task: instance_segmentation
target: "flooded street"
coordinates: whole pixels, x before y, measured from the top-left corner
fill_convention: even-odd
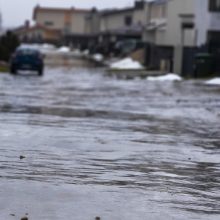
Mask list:
[[[100,216],[102,220],[184,220],[188,219],[211,220],[218,220],[220,216],[220,87],[204,85],[204,81],[160,82],[152,82],[145,79],[136,79],[128,80],[107,76],[103,69],[68,69],[56,68],[46,70],[44,77],[19,75],[0,74],[0,219],[18,219],[27,214],[31,220],[62,220],[66,219],[83,220],[94,220],[96,216]]]

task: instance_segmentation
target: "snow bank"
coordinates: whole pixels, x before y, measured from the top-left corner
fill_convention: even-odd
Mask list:
[[[58,47],[57,52],[63,53],[67,53],[70,52],[70,48],[65,46],[63,46],[59,48]]]
[[[43,50],[47,50],[52,51],[50,50],[55,50],[55,46],[54,45],[45,43],[46,44],[44,44],[41,46]]]
[[[215,78],[213,79],[212,79],[206,82],[206,84],[211,85],[220,85],[220,78]]]
[[[152,77],[148,77],[147,80],[152,81],[181,81],[182,79],[181,77],[176,74],[170,73],[169,74],[162,76]]]
[[[92,57],[92,59],[98,62],[100,62],[104,60],[104,56],[101,54],[94,54]]]
[[[89,50],[85,49],[87,50],[82,51],[82,55],[86,57],[89,55]]]
[[[126,58],[119,61],[115,62],[111,64],[110,65],[110,69],[123,69],[121,70],[125,69],[123,70],[130,69],[138,70],[142,70],[145,68],[138,62],[133,60],[133,59],[130,58]]]
[[[78,49],[76,49],[72,51],[72,54],[77,57],[81,57],[82,56],[82,52]]]

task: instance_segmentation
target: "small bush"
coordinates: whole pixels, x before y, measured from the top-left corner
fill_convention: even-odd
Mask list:
[[[19,45],[19,41],[16,35],[11,32],[12,31],[7,31],[6,34],[0,37],[0,60],[8,62],[12,53],[13,53],[18,46]]]

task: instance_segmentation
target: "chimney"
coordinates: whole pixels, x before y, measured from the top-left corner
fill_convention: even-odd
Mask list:
[[[30,25],[30,21],[28,20],[26,20],[24,24],[25,29],[29,29]]]

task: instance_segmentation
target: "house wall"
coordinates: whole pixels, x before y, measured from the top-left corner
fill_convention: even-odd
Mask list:
[[[38,10],[38,12],[36,14],[36,18],[35,20],[37,24],[43,25],[47,27],[52,29],[56,29],[63,30],[65,26],[65,12],[61,11]],[[52,25],[47,25],[46,22],[51,22],[54,24]]]
[[[169,2],[168,0],[167,11],[167,21],[166,30],[164,33],[165,36],[162,39],[164,40],[161,42],[157,42],[157,44],[169,46],[174,45],[172,46],[182,45],[181,19],[179,15],[183,14],[187,15],[191,14],[194,15],[195,13],[195,0],[170,0]],[[184,37],[184,45],[187,46],[194,46],[195,44],[196,31],[194,29],[190,30],[185,30]]]
[[[91,35],[96,34],[98,34],[100,31],[100,15],[96,10],[95,12],[91,12],[91,14],[90,15],[86,17],[85,27],[85,31],[86,33]]]
[[[131,16],[133,21],[133,12],[131,11],[126,11],[124,12],[115,13],[111,14],[102,16],[100,22],[100,28],[101,32],[105,32],[106,31],[119,29],[125,26],[125,17],[127,16]]]
[[[72,12],[71,21],[71,33],[76,34],[85,34],[86,32],[86,15],[89,13],[83,12],[74,12],[73,14]]]
[[[220,12],[210,12],[209,9],[209,0],[196,0],[196,18],[197,36],[197,46],[200,46],[206,43],[207,41],[207,32],[210,31],[220,31]]]
[[[89,12],[79,11],[74,11],[73,9],[65,10],[41,10],[39,9],[36,13],[36,23],[47,27],[48,28],[53,29],[60,30],[67,34],[84,34],[86,30],[86,18],[85,20],[86,14],[87,16]],[[48,24],[48,22],[50,23],[52,24]]]
[[[105,32],[106,31],[119,29],[123,27],[126,27],[125,20],[126,16],[128,16],[132,17],[132,25],[139,25],[143,26],[146,24],[147,16],[148,5],[144,3],[144,7],[139,9],[134,7],[133,10],[127,11],[119,11],[118,13],[114,13],[107,15],[101,16],[100,24],[100,28],[101,32]]]
[[[143,9],[135,9],[133,13],[133,19],[135,24],[140,24],[144,26],[144,24],[145,26],[148,18],[148,4],[144,4],[144,5]]]

